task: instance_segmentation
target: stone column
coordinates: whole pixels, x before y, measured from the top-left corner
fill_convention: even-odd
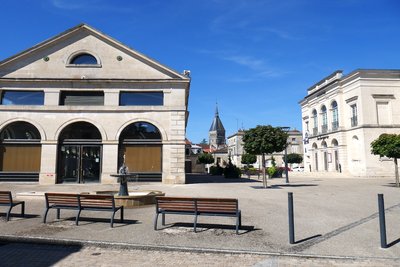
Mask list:
[[[102,164],[101,183],[104,184],[110,184],[117,183],[117,179],[118,178],[109,176],[112,174],[116,174],[118,171],[118,141],[108,141],[104,143],[103,142],[102,153]]]
[[[57,180],[57,145],[57,141],[44,141],[46,142],[42,142],[41,151],[41,164],[39,176],[39,184],[56,184]]]

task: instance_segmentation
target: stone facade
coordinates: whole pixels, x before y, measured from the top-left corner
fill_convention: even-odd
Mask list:
[[[160,167],[155,172],[161,175],[163,183],[185,183],[184,165],[185,161],[185,137],[188,114],[187,110],[190,82],[190,77],[179,73],[151,59],[86,25],[82,24],[10,58],[0,62],[0,89],[3,94],[3,101],[0,107],[0,129],[4,133],[14,122],[26,122],[35,127],[40,134],[40,169],[33,171],[39,173],[39,182],[43,184],[51,184],[60,182],[60,149],[65,149],[60,139],[66,128],[76,123],[83,123],[98,130],[100,136],[100,140],[72,140],[82,150],[96,142],[100,152],[94,162],[99,164],[99,183],[113,183],[117,180],[110,176],[118,171],[119,165],[122,164],[120,152],[123,142],[133,147],[137,145],[144,151],[149,147],[158,147],[151,155]],[[19,92],[43,92],[44,103],[37,105],[5,104],[5,93]],[[147,139],[137,140],[131,137],[121,140],[121,136],[128,127],[137,124],[146,127],[153,127],[159,136],[157,140]],[[136,96],[156,94],[162,101],[155,105],[147,103],[141,104],[121,104],[124,93]],[[92,96],[92,92],[104,102],[100,105],[72,104],[62,103],[64,98],[79,101]],[[73,64],[73,59],[81,55],[95,57],[95,64]],[[79,157],[82,162],[87,155],[81,153]],[[15,167],[10,167],[11,172],[19,172]],[[80,92],[75,100],[75,92]],[[143,162],[143,166],[152,166]],[[1,141],[5,144],[4,136]],[[144,155],[137,155],[138,159]],[[76,181],[84,182],[80,178]]]
[[[369,177],[393,175],[393,163],[391,159],[383,158],[371,154],[370,143],[384,133],[399,133],[400,127],[400,70],[361,70],[356,70],[345,76],[341,71],[337,71],[325,78],[308,89],[307,95],[300,103],[302,110],[302,122],[305,145],[304,149],[305,161],[305,171],[321,173],[343,173],[347,175]]]

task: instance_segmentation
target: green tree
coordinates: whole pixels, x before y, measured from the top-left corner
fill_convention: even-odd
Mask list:
[[[303,161],[303,157],[299,154],[295,153],[291,153],[287,155],[287,163],[291,164],[296,163],[298,164],[302,162]],[[286,162],[286,158],[284,156],[283,160]]]
[[[395,166],[395,175],[396,187],[400,187],[399,178],[398,166],[398,162],[397,159],[400,158],[400,135],[392,134],[387,134],[385,133],[380,135],[378,139],[376,139],[372,142],[371,143],[371,153],[375,155],[380,155],[381,157],[385,156],[386,157],[393,158]]]
[[[203,164],[209,164],[214,163],[214,156],[213,158],[212,154],[208,153],[203,153],[198,156],[198,161]]]
[[[265,169],[265,154],[271,154],[277,152],[283,151],[287,145],[288,134],[280,128],[271,126],[272,125],[262,126],[258,125],[257,127],[247,130],[243,138],[244,144],[244,148],[246,151],[248,153],[256,155],[262,155],[262,166],[263,184],[266,189],[267,183]]]
[[[246,164],[247,165],[247,169],[248,177],[249,179],[250,177],[249,165],[254,163],[258,160],[257,159],[256,155],[251,154],[247,153],[243,154],[241,158],[241,162],[242,164]]]

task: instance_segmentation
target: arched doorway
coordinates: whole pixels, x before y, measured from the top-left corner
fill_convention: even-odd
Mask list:
[[[122,132],[119,139],[119,166],[122,165],[125,155],[125,163],[131,173],[147,173],[162,174],[162,137],[158,128],[151,124],[146,122],[136,122],[126,127]]]
[[[322,140],[321,147],[323,150],[323,154],[324,170],[327,171],[328,171],[328,159],[327,144],[324,140],[323,142]]]
[[[313,143],[312,148],[313,148],[314,158],[314,170],[317,171],[318,171],[318,148],[316,143]]]
[[[335,170],[341,172],[341,168],[339,160],[338,142],[336,139],[333,139],[331,145],[332,143],[332,146],[334,150],[334,158]]]
[[[99,182],[100,178],[102,160],[102,139],[99,130],[92,124],[85,122],[77,122],[69,125],[64,129],[62,131],[59,137],[58,162],[58,183],[65,183],[69,182],[76,183]]]
[[[35,126],[27,122],[19,121],[20,122],[15,122],[8,125],[0,132],[0,180],[6,180],[4,178],[19,181],[38,181],[41,161],[41,135]]]

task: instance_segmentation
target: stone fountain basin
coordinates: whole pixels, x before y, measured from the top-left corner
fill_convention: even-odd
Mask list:
[[[126,208],[135,208],[147,205],[150,205],[155,204],[155,198],[158,196],[165,196],[165,193],[155,190],[132,190],[129,192],[129,196],[120,196],[118,195],[118,191],[96,191],[96,194],[110,194],[114,195],[115,203],[118,206],[123,206]]]

